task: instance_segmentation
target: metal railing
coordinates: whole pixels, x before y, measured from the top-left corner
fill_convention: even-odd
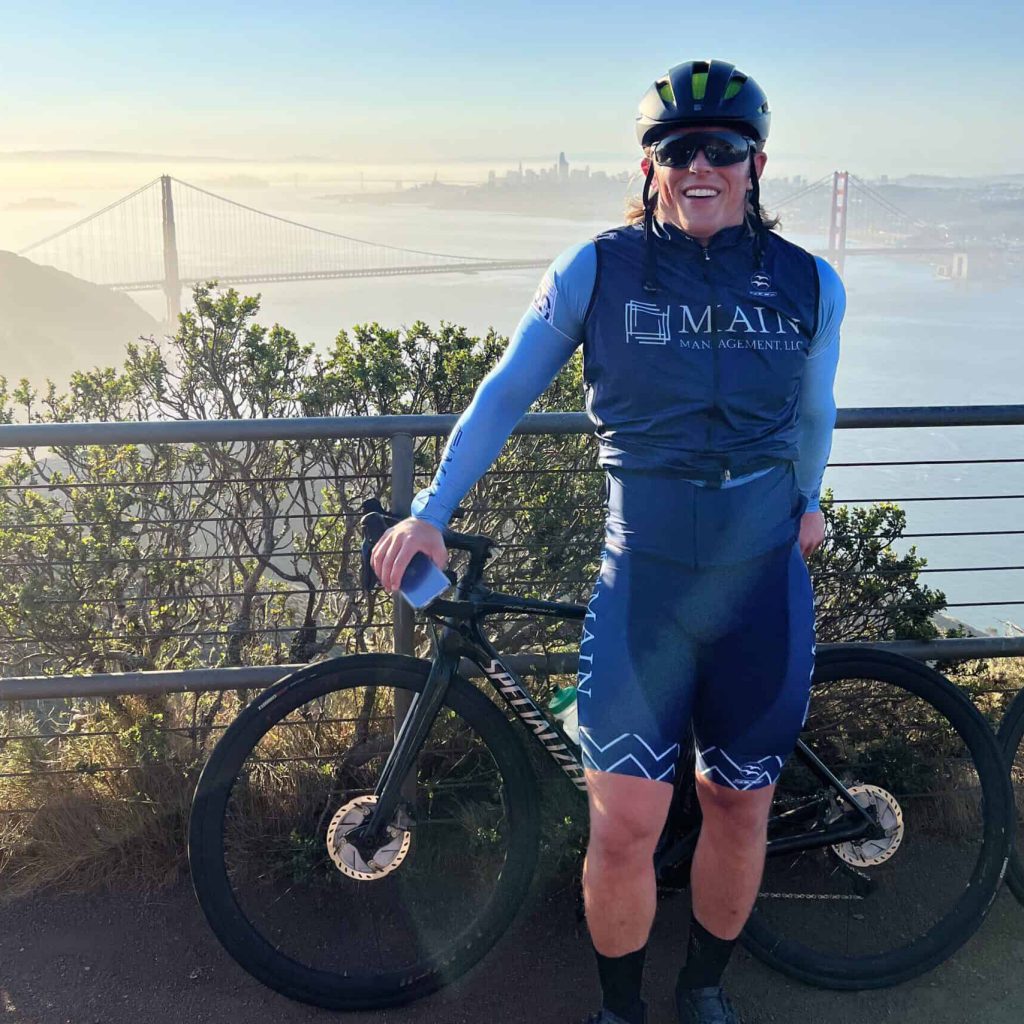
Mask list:
[[[414,439],[447,436],[457,419],[453,414],[340,418],[308,418],[249,420],[18,424],[0,425],[0,450],[80,446],[149,445],[378,438],[390,441],[390,503],[395,512],[407,515],[415,489]],[[163,671],[0,677],[0,701],[204,691],[268,686],[295,666],[283,664]],[[838,429],[857,429],[1024,425],[1024,405],[842,409],[838,414]],[[876,644],[928,661],[1024,655],[1023,637],[979,637],[930,641],[894,641]],[[584,413],[527,414],[515,430],[519,434],[569,435],[587,433],[593,428]],[[522,654],[515,661],[523,673],[573,673],[576,666],[575,654]],[[394,604],[392,620],[394,651],[402,653],[414,652],[414,617],[401,601]],[[907,460],[877,465],[934,465],[956,463],[1023,463],[1024,458]],[[905,497],[900,501],[1024,499],[1023,493]],[[147,554],[138,560],[179,562],[190,557],[206,562],[232,557],[214,552],[193,556]],[[1021,535],[1021,529],[946,532],[905,536]],[[997,571],[1023,569],[1020,565],[923,569],[927,572]],[[17,485],[25,490],[50,488],[48,483],[33,481]],[[138,483],[139,489],[175,483],[159,479]],[[875,501],[879,499],[837,497],[837,504]],[[345,478],[338,473],[311,477],[326,483]],[[270,477],[246,482],[289,482],[292,477]],[[58,525],[88,527],[91,521],[79,519]],[[1024,604],[1024,600],[964,604]],[[75,487],[111,487],[84,481]],[[225,599],[237,596],[225,591],[214,596]],[[267,634],[299,628],[266,629]]]

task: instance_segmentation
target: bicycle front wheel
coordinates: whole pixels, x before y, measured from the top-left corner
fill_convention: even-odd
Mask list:
[[[1015,799],[1018,826],[1024,818],[1024,691],[1021,691],[1012,702],[1000,727],[998,738],[1007,758]],[[1011,855],[1010,864],[1007,874],[1008,885],[1018,901],[1024,904],[1024,864],[1018,847]]]
[[[333,1009],[377,1008],[407,1002],[439,988],[477,962],[505,930],[524,901],[538,854],[537,785],[518,737],[494,703],[462,678],[454,679],[406,787],[407,807],[397,816],[381,849],[365,859],[343,836],[361,821],[394,740],[396,705],[422,692],[430,667],[428,662],[388,654],[340,658],[299,670],[250,704],[226,731],[200,777],[190,821],[189,858],[195,890],[208,922],[227,951],[254,977],[290,998]]]
[[[918,662],[873,649],[827,651],[818,660],[804,740],[878,823],[873,836],[828,847],[769,857],[759,898],[743,937],[751,952],[782,972],[808,983],[836,989],[878,988],[905,981],[941,963],[974,933],[988,911],[1005,869],[1013,833],[1012,794],[996,738],[971,702],[943,676]],[[795,756],[780,777],[769,832],[769,841],[837,823],[851,809]]]

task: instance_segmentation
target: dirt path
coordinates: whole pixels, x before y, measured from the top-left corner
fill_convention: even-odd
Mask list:
[[[398,1010],[340,1015],[292,1003],[256,983],[224,954],[205,925],[189,888],[182,885],[159,897],[72,896],[39,898],[0,906],[0,1024],[247,1024],[343,1021],[354,1024],[577,1024],[595,1004],[597,989],[588,946],[576,932],[572,907],[566,902],[550,903],[528,914],[470,977],[434,997]],[[730,986],[747,1024],[860,1024],[890,1021],[908,1024],[1019,1024],[1024,1018],[1024,909],[1003,892],[981,932],[956,957],[931,974],[896,989],[863,993],[832,993],[808,988],[772,973],[741,951],[730,970]],[[677,899],[662,903],[651,947],[648,992],[652,1010],[651,1024],[672,1024],[669,990],[681,949],[676,921],[685,920],[686,904]]]

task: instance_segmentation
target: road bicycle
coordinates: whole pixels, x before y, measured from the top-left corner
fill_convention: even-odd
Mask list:
[[[998,739],[1004,750],[1008,763],[1018,806],[1017,815],[1019,820],[1024,814],[1024,689],[1014,699],[1004,717],[998,733]],[[1024,904],[1024,863],[1019,848],[1011,854],[1007,878],[1008,885],[1020,903]]]
[[[519,597],[489,590],[483,573],[496,545],[486,536],[445,531],[446,546],[469,556],[451,599],[437,599],[424,612],[433,639],[432,659],[364,653],[311,664],[283,679],[247,706],[218,741],[198,782],[190,821],[189,856],[194,888],[209,924],[228,952],[259,981],[294,999],[334,1009],[369,1009],[401,1004],[433,992],[475,965],[503,934],[527,899],[542,843],[550,850],[560,822],[543,819],[555,789],[584,815],[586,779],[575,747],[482,629],[488,616],[521,615],[584,621],[587,605]],[[902,982],[941,963],[979,927],[1007,867],[1013,821],[1011,788],[994,735],[968,699],[944,677],[921,663],[860,645],[819,651],[808,719],[794,756],[780,779],[770,819],[766,876],[742,941],[759,959],[803,982],[840,989],[876,988]],[[659,884],[666,890],[684,888],[700,825],[691,766],[683,764],[656,857]],[[373,501],[364,505],[364,573],[371,543],[395,518]],[[473,685],[459,670],[464,658],[478,666],[492,691]]]

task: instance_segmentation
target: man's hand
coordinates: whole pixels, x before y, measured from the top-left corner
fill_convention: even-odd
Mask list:
[[[371,565],[383,588],[393,594],[398,588],[407,566],[417,552],[424,552],[443,572],[447,567],[449,559],[441,531],[434,526],[424,521],[408,517],[387,530],[373,548],[371,556]]]
[[[810,556],[823,542],[825,534],[824,515],[819,511],[803,513],[800,523],[798,542],[802,556],[806,561]]]

